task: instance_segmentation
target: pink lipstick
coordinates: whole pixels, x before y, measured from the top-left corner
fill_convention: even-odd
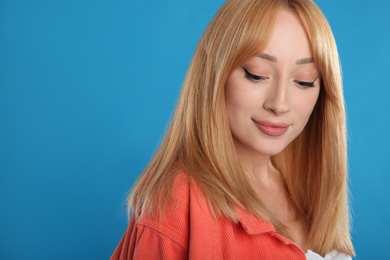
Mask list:
[[[258,129],[262,131],[265,134],[271,136],[280,136],[284,134],[288,129],[290,125],[289,124],[279,123],[274,123],[267,121],[257,121],[253,120]]]

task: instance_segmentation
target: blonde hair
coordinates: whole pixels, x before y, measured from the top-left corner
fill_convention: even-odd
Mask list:
[[[326,19],[317,6],[310,0],[229,0],[219,10],[205,31],[198,45],[188,70],[171,124],[158,150],[135,184],[128,198],[128,209],[137,215],[147,212],[158,217],[172,198],[172,186],[177,173],[182,169],[198,184],[208,201],[211,211],[215,216],[223,215],[234,221],[238,221],[235,205],[259,217],[277,224],[259,199],[243,171],[236,153],[226,113],[224,85],[233,70],[250,58],[260,53],[266,47],[271,36],[277,13],[281,8],[291,8],[298,13],[305,27],[311,43],[314,61],[321,75],[321,88],[319,98],[307,125],[301,134],[281,153],[271,158],[273,164],[283,175],[293,205],[297,210],[298,216],[309,224],[309,239],[312,250],[323,255],[335,248],[350,255],[354,255],[354,250],[350,238],[347,193],[347,168],[345,115],[341,76],[337,49],[333,35]]]

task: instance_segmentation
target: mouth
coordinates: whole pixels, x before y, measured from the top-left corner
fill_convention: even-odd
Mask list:
[[[259,121],[253,120],[257,128],[265,134],[269,136],[280,136],[284,134],[288,129],[290,125],[289,124],[281,123],[275,123],[267,121]]]

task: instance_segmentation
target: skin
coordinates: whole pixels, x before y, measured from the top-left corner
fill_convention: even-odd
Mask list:
[[[320,87],[319,73],[312,60],[312,53],[309,40],[303,25],[299,17],[292,9],[282,9],[278,15],[271,39],[267,47],[257,56],[250,59],[234,70],[227,80],[225,87],[227,115],[238,155],[253,184],[254,188],[265,205],[287,228],[288,237],[296,243],[306,252],[307,246],[306,239],[307,225],[296,219],[283,184],[283,178],[270,163],[270,157],[279,153],[302,132],[312,112],[318,98]],[[288,125],[287,131],[279,136],[271,136],[261,131],[255,121],[266,121],[274,123],[283,123]],[[311,84],[301,82],[313,83],[313,87],[307,87]]]

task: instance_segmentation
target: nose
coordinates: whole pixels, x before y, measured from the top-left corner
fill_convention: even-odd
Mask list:
[[[264,103],[264,108],[274,114],[278,116],[287,113],[291,110],[288,98],[288,83],[284,83],[278,82],[280,83],[273,84],[270,87],[270,89]]]

